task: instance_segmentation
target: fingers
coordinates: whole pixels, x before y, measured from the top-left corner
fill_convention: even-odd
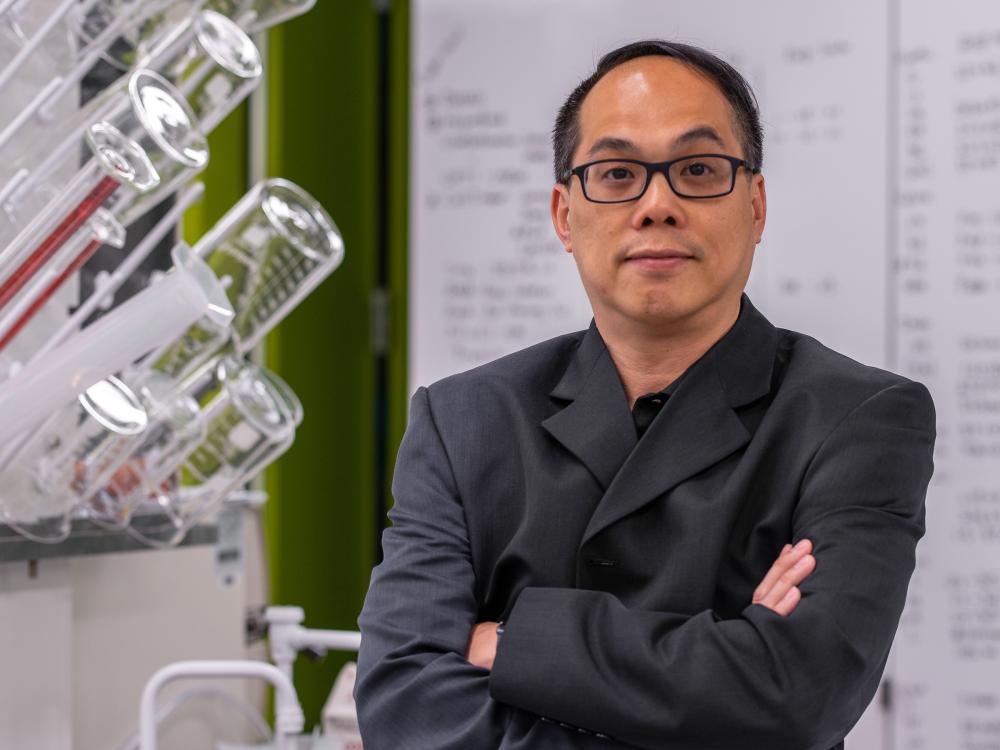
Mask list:
[[[810,540],[801,540],[794,548],[787,544],[754,593],[752,601],[767,607],[785,617],[793,611],[801,599],[801,592],[797,586],[815,569],[816,559],[811,555],[812,545]]]
[[[771,609],[783,616],[788,616],[795,608],[801,599],[801,593],[797,586],[792,586],[779,603]]]
[[[765,596],[788,570],[806,554],[811,551],[811,540],[802,540],[793,548],[787,544],[760,584],[754,592],[753,601],[757,602]]]

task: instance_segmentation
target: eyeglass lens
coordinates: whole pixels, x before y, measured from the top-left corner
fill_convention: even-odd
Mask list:
[[[733,184],[733,164],[725,158],[700,156],[675,162],[669,166],[669,181],[676,194],[686,197],[711,197],[725,194],[731,191]],[[625,161],[608,161],[589,166],[584,173],[584,183],[588,199],[598,201],[622,201],[633,200],[642,194],[647,184],[647,169],[643,165]]]

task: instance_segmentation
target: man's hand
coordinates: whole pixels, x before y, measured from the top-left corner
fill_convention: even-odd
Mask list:
[[[751,603],[760,604],[784,616],[790,615],[802,598],[798,586],[815,568],[815,559],[811,554],[812,542],[804,538],[794,547],[787,545],[755,591]],[[472,631],[466,653],[466,658],[469,663],[488,670],[492,669],[497,647],[497,622],[487,622],[476,623]]]
[[[810,540],[802,539],[793,547],[787,544],[775,562],[753,594],[752,603],[760,604],[783,616],[787,616],[795,609],[801,598],[801,593],[797,586],[815,569],[815,558],[811,555],[812,545]]]
[[[476,624],[472,631],[466,655],[467,661],[474,665],[488,670],[492,669],[497,647],[497,622],[482,622]]]

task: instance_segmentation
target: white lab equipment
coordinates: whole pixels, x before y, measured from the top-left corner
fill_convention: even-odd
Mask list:
[[[127,105],[128,81],[126,76],[119,77],[87,102],[68,111],[64,104],[70,98],[76,98],[86,76],[92,72],[96,62],[103,58],[124,72],[143,67],[142,60],[151,48],[162,43],[161,36],[167,35],[180,21],[175,17],[183,4],[170,0],[99,0],[71,30],[76,43],[71,45],[77,52],[73,64],[53,77],[32,94],[15,117],[8,122],[0,122],[0,153],[16,168],[29,168],[55,152],[65,156],[65,149],[80,139],[86,127],[101,120],[112,118],[116,110]],[[130,50],[128,63],[107,53],[108,48],[123,48],[123,37],[141,33],[149,36],[132,41],[138,46]],[[3,150],[9,142],[29,126],[33,137],[19,139],[16,149]],[[192,11],[179,13],[184,22],[189,23]]]
[[[160,177],[160,184],[136,205],[132,205],[121,218],[126,225],[166,195],[173,192],[184,182],[205,167],[209,158],[208,145],[197,118],[183,94],[162,76],[154,71],[142,68],[129,76],[128,85],[130,107],[104,119],[135,140],[146,150]]]
[[[275,750],[294,750],[296,746],[295,738],[303,732],[304,716],[294,687],[290,679],[275,666],[262,662],[234,660],[230,661],[186,661],[169,664],[155,673],[147,683],[143,691],[140,706],[140,750],[156,750],[156,697],[164,685],[175,680],[194,677],[215,678],[258,678],[269,682],[275,687]]]
[[[309,629],[302,626],[304,619],[304,612],[302,608],[293,606],[272,606],[265,609],[264,618],[266,622],[271,658],[282,672],[291,678],[293,664],[299,652],[306,649],[322,651],[329,650],[342,650],[357,651],[360,646],[360,633],[356,631]]]
[[[338,676],[323,711],[323,735],[301,736],[304,721],[292,680],[292,664],[298,652],[306,649],[322,652],[329,650],[358,651],[361,634],[356,631],[309,629],[303,627],[304,612],[300,607],[268,607],[264,613],[273,665],[260,662],[228,661],[180,662],[166,666],[153,675],[144,688],[140,705],[139,750],[155,750],[157,721],[155,701],[158,691],[170,680],[193,677],[258,677],[268,680],[276,688],[274,744],[252,746],[254,750],[292,750],[362,750],[352,693],[356,670],[356,664],[348,663]],[[127,741],[119,750],[134,750],[135,741]],[[187,696],[182,693],[176,700],[183,700]]]
[[[120,182],[135,182],[118,174],[126,170],[131,160],[123,159],[115,142],[107,143],[109,133],[134,141],[153,166],[158,181],[140,192],[144,200],[126,200],[136,196],[126,193],[119,197],[115,206],[108,206],[127,225],[205,166],[209,157],[207,144],[192,110],[179,90],[154,71],[140,68],[132,74],[121,92],[112,92],[95,115],[74,126],[64,139],[56,141],[39,157],[26,164],[15,161],[14,167],[21,167],[11,182],[0,194],[0,204],[8,218],[16,223],[42,209],[57,218],[77,203],[68,201],[62,194],[57,176],[60,167],[75,155],[84,142],[92,151],[105,150],[107,160],[120,168],[106,171]]]
[[[56,32],[65,22],[66,17],[74,10],[79,10],[78,0],[62,0],[47,16],[38,28],[32,30],[30,36],[25,37],[13,57],[5,63],[0,71],[0,94],[27,61],[31,59],[48,35]],[[85,9],[95,4],[95,0],[85,0],[83,5]],[[15,11],[8,9],[7,14]]]
[[[233,312],[217,279],[204,263],[182,245],[173,250],[174,269],[148,288],[137,294],[116,309],[21,370],[0,386],[0,411],[5,417],[0,426],[0,446],[38,425],[50,414],[97,381],[123,368],[144,353],[166,341],[173,340],[201,316],[208,315],[220,323],[230,320]]]
[[[346,662],[339,673],[322,711],[323,735],[339,743],[339,750],[363,750],[362,741],[353,693],[357,675],[357,662]]]

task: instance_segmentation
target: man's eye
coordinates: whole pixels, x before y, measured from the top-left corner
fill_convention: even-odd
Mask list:
[[[713,172],[710,166],[701,162],[696,162],[685,166],[684,173],[691,176],[696,177],[708,176]]]
[[[613,167],[605,170],[603,176],[604,179],[612,181],[620,181],[632,179],[634,175],[630,169],[618,166],[620,167]]]

